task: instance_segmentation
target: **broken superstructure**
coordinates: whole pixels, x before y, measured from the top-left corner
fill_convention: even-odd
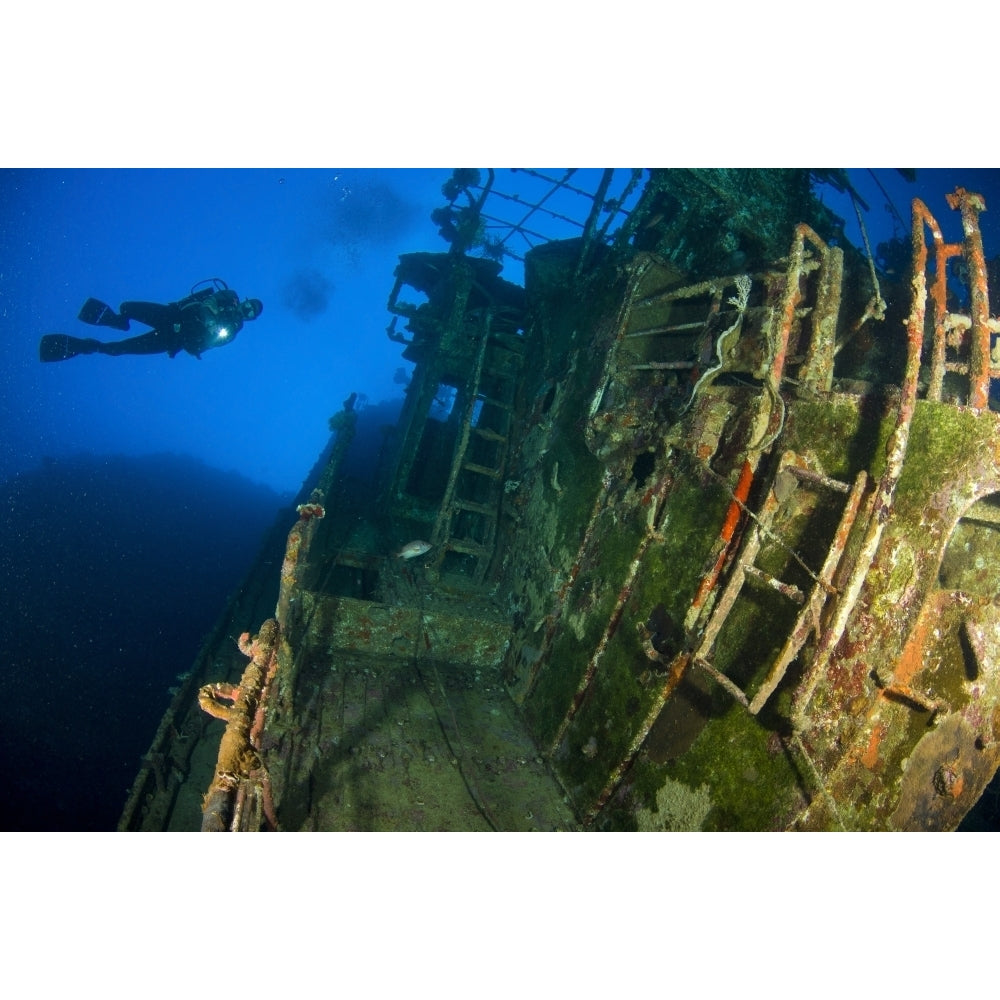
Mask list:
[[[978,217],[983,199],[960,188],[947,200],[964,222],[962,242],[947,244],[929,206],[913,201],[910,283],[889,290],[871,258],[846,245],[834,219],[812,198],[807,171],[632,171],[614,198],[612,170],[583,199],[578,239],[548,241],[534,228],[544,206],[498,192],[493,177],[457,171],[437,221],[451,251],[403,255],[389,299],[390,333],[414,367],[399,421],[387,434],[376,479],[346,483],[340,466],[357,418],[352,397],[333,421],[334,441],[288,536],[275,615],[260,616],[260,600],[235,602],[161,727],[122,818],[122,828],[345,829],[954,829],[978,799],[1000,765],[1000,417],[988,407],[994,333]],[[523,287],[503,278],[496,260],[515,234],[527,241]],[[949,289],[950,259],[964,261],[965,298]],[[226,738],[195,702],[197,684],[205,707],[227,720]],[[250,666],[220,636],[246,629],[240,647]],[[500,221],[512,201],[521,213],[516,224]],[[554,191],[570,188],[571,175],[550,179]]]

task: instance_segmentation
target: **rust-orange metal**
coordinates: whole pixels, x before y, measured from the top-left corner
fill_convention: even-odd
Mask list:
[[[716,585],[728,554],[742,513],[745,508],[753,478],[753,469],[749,461],[745,460],[742,467],[739,478],[721,528],[717,545],[717,554],[713,565],[700,582],[688,613],[689,617],[700,609]]]
[[[927,207],[920,199],[914,199],[912,208],[915,227],[912,232],[914,273],[911,279],[914,296],[921,295],[922,312],[919,320],[924,321],[927,291],[926,271],[928,254],[928,248],[923,231],[924,225],[930,230],[934,247],[934,279],[929,293],[934,306],[934,329],[931,354],[931,370],[927,398],[936,402],[941,400],[943,380],[946,369],[945,357],[947,332],[944,323],[947,312],[947,263],[951,258],[962,254],[961,244],[945,244],[940,226]]]
[[[770,366],[769,381],[776,393],[783,376],[791,330],[794,322],[797,308],[802,299],[801,278],[803,273],[805,242],[809,242],[818,250],[821,256],[825,258],[829,251],[826,243],[806,223],[800,223],[795,228],[789,259],[780,325]]]
[[[958,187],[954,193],[946,196],[949,206],[960,211],[965,238],[963,248],[970,279],[971,344],[969,405],[976,409],[984,409],[988,406],[990,369],[990,358],[989,303],[985,260],[981,233],[978,223],[978,215],[987,208],[982,196]]]
[[[199,693],[199,704],[210,714],[227,722],[220,744],[215,773],[204,800],[202,830],[215,831],[239,827],[240,807],[249,790],[261,793],[264,812],[272,826],[276,825],[270,797],[270,786],[259,752],[259,739],[266,685],[276,669],[279,626],[277,620],[269,619],[262,624],[259,634],[251,639],[248,633],[241,635],[239,645],[241,652],[251,658],[238,685],[223,683],[206,685]],[[232,700],[232,706],[221,706],[220,700]]]

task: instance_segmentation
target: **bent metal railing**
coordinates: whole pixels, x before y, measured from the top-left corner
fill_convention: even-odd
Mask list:
[[[497,259],[503,256],[522,261],[529,250],[548,242],[578,237],[582,239],[581,259],[587,256],[593,247],[613,240],[625,230],[645,172],[641,169],[608,169],[600,171],[567,170],[552,173],[530,169],[457,171],[445,191],[452,196],[449,206],[439,211],[436,220],[464,240],[468,248]]]

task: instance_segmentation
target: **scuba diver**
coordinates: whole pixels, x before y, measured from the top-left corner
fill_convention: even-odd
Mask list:
[[[153,328],[148,332],[123,340],[108,343],[61,334],[49,334],[41,337],[39,355],[42,362],[62,361],[79,355],[97,353],[115,356],[166,353],[173,359],[182,349],[200,359],[204,351],[230,343],[246,321],[258,318],[263,310],[262,301],[252,298],[243,300],[218,277],[196,283],[186,298],[165,305],[151,302],[129,301],[121,303],[117,314],[109,305],[89,297],[78,314],[78,319],[92,325],[128,331],[132,320]]]

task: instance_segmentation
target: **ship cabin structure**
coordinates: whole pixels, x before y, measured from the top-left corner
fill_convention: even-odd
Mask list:
[[[532,175],[547,192],[529,203],[493,172],[455,171],[435,218],[446,249],[401,255],[388,298],[389,334],[412,367],[397,424],[384,428],[377,466],[367,480],[345,474],[345,459],[364,411],[352,395],[331,419],[331,443],[207,643],[154,738],[122,817],[122,829],[437,830],[949,830],[958,827],[992,781],[1000,763],[1000,416],[989,406],[996,333],[978,217],[986,207],[978,194],[958,188],[941,206],[912,201],[907,240],[855,249],[813,192],[820,179],[852,192],[846,174],[792,170],[607,171],[592,191],[566,175]],[[948,212],[962,220],[962,240],[946,243],[937,220]],[[572,238],[547,239],[547,222],[577,223]],[[553,208],[557,196],[574,196],[577,213]]]

